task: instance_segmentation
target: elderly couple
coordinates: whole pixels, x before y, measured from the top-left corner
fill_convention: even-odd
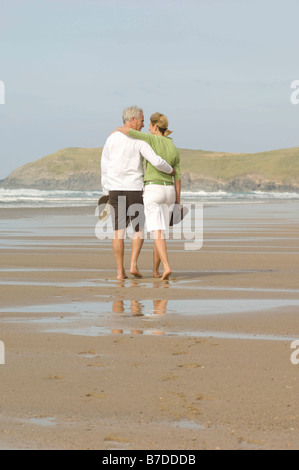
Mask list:
[[[151,116],[150,121],[149,134],[140,132],[144,125],[144,115],[142,109],[132,106],[123,111],[123,127],[119,127],[108,138],[103,149],[101,163],[101,172],[102,188],[105,195],[109,195],[109,202],[112,209],[112,221],[114,233],[112,244],[114,256],[117,264],[117,279],[123,279],[127,278],[124,266],[124,236],[127,226],[131,221],[133,228],[130,273],[137,278],[142,278],[137,263],[144,239],[144,223],[146,219],[147,229],[153,233],[154,243],[153,266],[153,276],[162,280],[167,280],[172,272],[169,264],[165,236],[165,231],[169,225],[170,215],[175,204],[180,204],[181,181],[180,172],[180,154],[169,135],[167,118],[162,114],[156,113]],[[137,203],[141,209],[137,218],[135,210],[131,210]],[[159,274],[160,262],[163,266],[163,275]],[[146,162],[146,168],[144,173],[143,158]]]

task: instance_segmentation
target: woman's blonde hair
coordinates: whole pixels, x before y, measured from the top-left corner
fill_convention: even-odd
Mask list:
[[[150,120],[153,126],[156,125],[163,136],[167,136],[166,137],[172,133],[173,132],[168,129],[168,120],[165,115],[162,114],[158,112],[155,113],[150,116]]]

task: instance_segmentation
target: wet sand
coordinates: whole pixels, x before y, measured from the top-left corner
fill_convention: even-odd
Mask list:
[[[184,251],[184,240],[170,240],[168,244],[173,274],[169,282],[152,279],[152,240],[146,240],[140,259],[141,279],[116,280],[110,241],[99,241],[95,236],[94,208],[48,209],[2,209],[0,239],[1,264],[0,271],[0,340],[5,344],[5,364],[0,366],[0,449],[196,450],[205,449],[299,449],[298,421],[299,417],[298,393],[299,365],[291,363],[291,342],[299,337],[299,237],[298,202],[265,204],[215,204],[204,207],[204,244],[199,251]],[[129,265],[129,241],[126,245],[126,267]]]

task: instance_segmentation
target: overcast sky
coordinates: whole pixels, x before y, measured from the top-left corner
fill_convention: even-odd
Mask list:
[[[291,82],[299,79],[299,35],[298,30],[299,0],[53,0],[0,0],[0,80],[5,86],[5,104],[0,104],[0,179],[5,177],[15,168],[66,147],[102,147],[109,133],[121,123],[122,108],[135,104],[143,108],[145,113],[145,130],[148,131],[149,116],[157,110],[167,115],[175,144],[181,148],[234,152],[254,152],[298,146],[299,105],[290,103]]]

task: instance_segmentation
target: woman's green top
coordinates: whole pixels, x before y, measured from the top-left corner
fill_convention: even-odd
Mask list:
[[[180,153],[173,143],[172,139],[168,137],[156,135],[148,133],[144,133],[130,128],[129,136],[135,138],[143,140],[149,144],[153,149],[155,153],[165,160],[170,165],[175,169],[175,173],[174,177],[176,181],[181,179],[180,164]],[[146,169],[144,177],[144,181],[165,182],[172,183],[173,177],[165,173],[159,171],[147,161],[146,164]]]

